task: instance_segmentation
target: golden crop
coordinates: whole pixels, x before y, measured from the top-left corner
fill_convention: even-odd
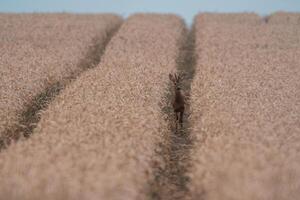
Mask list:
[[[33,14],[0,14],[0,200],[70,199],[74,200],[173,199],[177,198],[215,200],[295,200],[300,194],[300,103],[300,38],[299,14],[278,13],[263,18],[251,13],[231,14],[205,14],[196,15],[193,32],[188,34],[182,18],[171,14],[135,14],[122,23],[122,18],[113,15]],[[22,123],[22,112],[32,106],[32,101],[57,83],[63,84],[63,88],[58,95],[50,99],[48,107],[38,109],[40,118],[28,139],[21,138],[1,150],[2,143],[8,138],[18,136],[17,127],[28,126]],[[180,70],[183,79],[180,85],[185,102],[186,109],[182,126],[176,126],[172,108],[174,88],[169,81],[169,74]]]
[[[64,90],[49,106],[47,110],[43,112],[41,120],[37,128],[29,139],[11,146],[0,155],[0,196],[10,199],[63,199],[145,199],[148,194],[148,182],[152,177],[152,165],[161,161],[156,156],[155,151],[164,134],[170,134],[161,109],[162,100],[168,85],[167,78],[170,71],[174,71],[176,66],[176,58],[179,52],[179,42],[183,36],[184,22],[179,18],[172,15],[147,15],[139,14],[131,17],[124,23],[118,32],[109,43],[99,65],[95,68],[84,73]]]
[[[267,23],[255,14],[207,14],[199,15],[196,19],[196,50],[197,58],[196,74],[191,88],[192,126],[192,134],[195,138],[192,160],[193,166],[190,170],[191,182],[190,186],[193,199],[214,199],[230,200],[234,199],[257,200],[298,199],[300,192],[300,155],[298,150],[300,146],[300,120],[299,116],[300,110],[300,87],[299,83],[300,71],[300,42],[299,38],[300,26],[295,24],[300,15],[279,13],[269,17]]]
[[[100,48],[104,48],[103,44],[107,38],[109,32],[120,24],[121,20],[118,16],[112,15],[85,15],[63,14],[0,14],[0,91],[0,140],[7,142],[12,137],[19,137],[15,130],[19,126],[23,126],[20,123],[22,116],[27,107],[31,105],[34,98],[41,93],[54,84],[62,81],[68,77],[73,76],[83,70],[81,67],[81,62],[87,62],[89,50],[95,45],[95,39]]]

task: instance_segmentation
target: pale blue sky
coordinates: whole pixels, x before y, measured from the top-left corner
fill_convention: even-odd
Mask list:
[[[276,11],[285,11],[300,12],[300,0],[0,0],[0,12],[67,12],[86,13],[111,12],[119,14],[122,16],[126,17],[131,14],[137,12],[152,12],[175,13],[185,18],[188,24],[190,24],[195,14],[199,12],[242,12],[246,11],[255,12],[261,15],[266,15]]]

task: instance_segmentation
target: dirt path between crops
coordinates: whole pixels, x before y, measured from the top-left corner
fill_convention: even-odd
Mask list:
[[[107,45],[113,36],[117,31],[120,28],[121,24],[109,32],[108,31],[107,39],[103,42],[94,37],[93,42],[94,45],[90,48],[85,56],[78,64],[78,70],[73,73],[62,81],[55,83],[46,89],[41,93],[35,97],[31,104],[32,105],[27,106],[27,109],[22,112],[18,127],[12,129],[8,129],[4,135],[13,135],[17,136],[13,138],[14,141],[18,140],[22,136],[28,138],[32,133],[34,129],[37,125],[41,118],[40,113],[42,110],[46,109],[50,102],[53,101],[56,96],[69,84],[73,81],[83,72],[87,70],[97,66],[100,61],[103,54]],[[0,137],[0,151],[8,146],[11,141],[6,141]]]
[[[190,114],[189,96],[190,96],[191,83],[194,75],[195,60],[194,51],[194,28],[188,34],[186,30],[186,36],[183,42],[177,62],[177,69],[179,73],[185,74],[181,87],[187,97],[186,101],[183,125],[182,129],[181,127],[176,128],[175,116],[174,116],[172,108],[172,94],[173,86],[170,84],[166,97],[168,104],[163,108],[163,112],[167,114],[168,118],[168,122],[171,128],[171,132],[160,145],[160,149],[157,153],[163,160],[166,166],[155,167],[154,171],[155,175],[155,179],[153,183],[150,184],[150,199],[155,200],[173,200],[186,199],[189,195],[187,184],[189,180],[187,173],[190,166],[190,151],[192,146],[192,142],[189,129],[189,123],[188,118]]]

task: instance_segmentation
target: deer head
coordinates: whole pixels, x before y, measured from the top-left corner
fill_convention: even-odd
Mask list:
[[[176,74],[178,73],[174,73],[174,76],[173,74],[169,74],[169,78],[172,82],[174,85],[175,90],[179,90],[181,89],[180,87],[180,83],[183,78],[183,76],[181,75]]]

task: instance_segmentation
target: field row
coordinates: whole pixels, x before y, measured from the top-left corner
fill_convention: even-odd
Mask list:
[[[5,143],[12,138],[17,138],[20,136],[17,132],[18,127],[21,127],[22,115],[31,104],[35,97],[53,85],[72,77],[84,70],[94,57],[99,55],[91,55],[92,53],[99,54],[104,47],[105,43],[109,36],[121,23],[121,18],[113,15],[84,15],[62,14],[53,15],[45,14],[23,14],[19,15],[9,14],[0,14],[0,73],[0,143]]]
[[[300,14],[279,14],[268,17],[267,23],[254,14],[243,14],[239,15],[231,14],[225,15],[205,14],[198,16],[195,22],[196,30],[196,46],[197,62],[195,76],[192,84],[191,95],[192,114],[190,119],[192,128],[191,135],[195,137],[193,153],[191,153],[193,166],[190,170],[192,199],[231,199],[255,200],[278,199],[298,199],[300,189],[300,106],[299,102],[300,98],[300,26],[295,24],[300,22]]]
[[[164,111],[169,87],[168,74],[177,70],[182,48],[182,41],[186,39],[185,26],[182,19],[174,15],[152,14],[140,14],[129,17],[105,47],[105,44],[114,30],[118,28],[122,21],[119,17],[112,15],[12,15],[0,14],[0,21],[0,110],[0,138],[16,137],[15,133],[23,113],[34,98],[55,83],[74,78],[49,105],[47,109],[40,111],[41,119],[28,140],[21,139],[0,152],[0,199],[158,199],[151,191],[155,169],[163,168],[167,163],[157,154],[161,144],[171,142],[164,139],[173,134]],[[190,93],[191,114],[188,118],[189,133],[193,139],[192,153],[183,156],[190,157],[191,168],[187,169],[189,178],[187,199],[298,199],[300,188],[300,135],[300,87],[299,83],[300,71],[300,14],[278,13],[263,19],[254,14],[199,14],[194,21],[196,66],[186,66],[186,74],[195,70]],[[99,43],[96,51],[89,55],[96,41]],[[99,59],[100,63],[92,69],[86,70]]]
[[[144,199],[148,191],[147,182],[151,180],[152,165],[160,162],[159,158],[155,158],[155,149],[165,133],[170,135],[167,125],[164,121],[159,104],[163,98],[164,91],[168,83],[166,78],[169,72],[175,70],[177,55],[179,51],[178,44],[183,34],[184,24],[180,18],[170,15],[135,15],[126,21],[108,45],[99,65],[95,68],[84,73],[64,90],[49,106],[47,110],[42,113],[42,118],[30,139],[13,145],[0,155],[0,195],[8,199],[69,199]]]

